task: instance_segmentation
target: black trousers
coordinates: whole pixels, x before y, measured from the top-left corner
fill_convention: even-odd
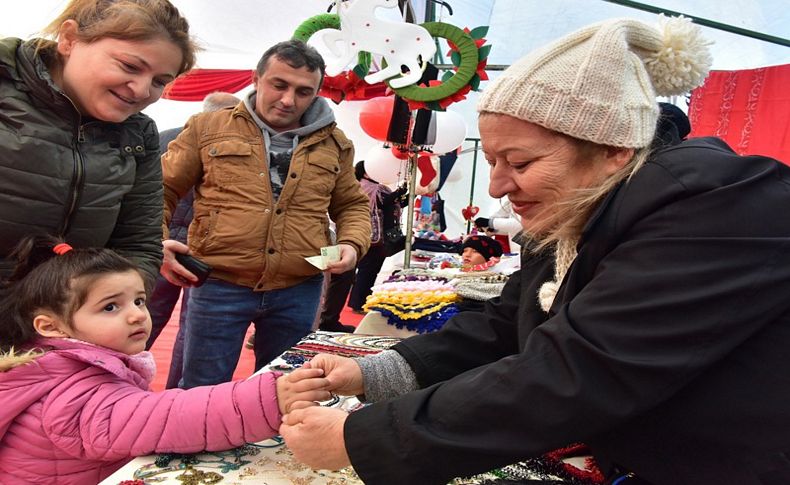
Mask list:
[[[337,274],[332,274],[325,294],[323,310],[320,317],[319,324],[319,328],[335,326],[340,323],[339,318],[342,311],[346,303],[346,299],[353,284],[356,268],[346,272]]]
[[[370,248],[363,258],[358,262],[356,280],[353,285],[348,303],[350,307],[356,310],[361,310],[367,298],[372,292],[372,288],[387,256],[383,244],[378,244],[370,247]]]

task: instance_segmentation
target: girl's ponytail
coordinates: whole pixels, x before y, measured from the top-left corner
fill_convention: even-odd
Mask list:
[[[27,237],[21,240],[12,252],[9,259],[16,260],[16,265],[11,275],[3,284],[6,287],[13,285],[16,282],[21,280],[35,268],[52,258],[58,255],[52,250],[56,245],[65,244],[61,239],[46,235],[40,235]]]

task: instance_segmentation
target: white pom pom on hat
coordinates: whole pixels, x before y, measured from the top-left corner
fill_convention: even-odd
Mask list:
[[[699,28],[684,17],[668,18],[660,16],[658,28],[633,19],[612,19],[585,27],[523,57],[507,69],[485,89],[477,106],[480,113],[499,113],[522,119],[577,138],[608,146],[639,148],[648,146],[653,139],[658,113],[656,95],[669,95],[685,93],[701,84],[709,71],[712,60],[708,50],[710,43],[701,37]]]
[[[690,19],[682,17],[667,17],[659,15],[659,30],[662,36],[662,44],[660,49],[645,56],[644,63],[658,96],[681,95],[702,84],[710,69],[713,60],[707,47],[713,43],[702,37],[700,28],[692,23]]]

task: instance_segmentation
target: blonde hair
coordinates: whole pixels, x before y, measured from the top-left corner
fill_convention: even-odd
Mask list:
[[[547,209],[548,216],[545,224],[546,230],[527,235],[538,251],[563,241],[578,241],[580,236],[592,213],[601,201],[622,182],[633,176],[646,161],[651,150],[647,147],[636,150],[632,158],[621,168],[594,186],[575,189],[568,198]],[[594,164],[594,151],[608,148],[591,142],[570,138],[580,147],[580,151],[585,155],[580,163]]]
[[[77,37],[83,42],[90,43],[105,38],[113,38],[121,40],[147,40],[162,37],[172,42],[181,50],[183,59],[178,74],[182,74],[192,68],[196,61],[197,44],[190,38],[188,22],[168,0],[72,0],[61,14],[40,32],[47,39],[39,39],[37,48],[47,49],[53,46],[63,23],[73,19],[78,25]]]

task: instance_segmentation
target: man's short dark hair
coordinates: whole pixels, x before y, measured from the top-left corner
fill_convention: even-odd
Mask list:
[[[299,40],[293,39],[278,43],[266,50],[256,66],[256,75],[261,76],[267,69],[269,59],[274,56],[286,63],[291,67],[295,69],[306,67],[311,72],[320,71],[321,77],[320,81],[322,82],[325,74],[326,65],[322,57],[316,49]]]

